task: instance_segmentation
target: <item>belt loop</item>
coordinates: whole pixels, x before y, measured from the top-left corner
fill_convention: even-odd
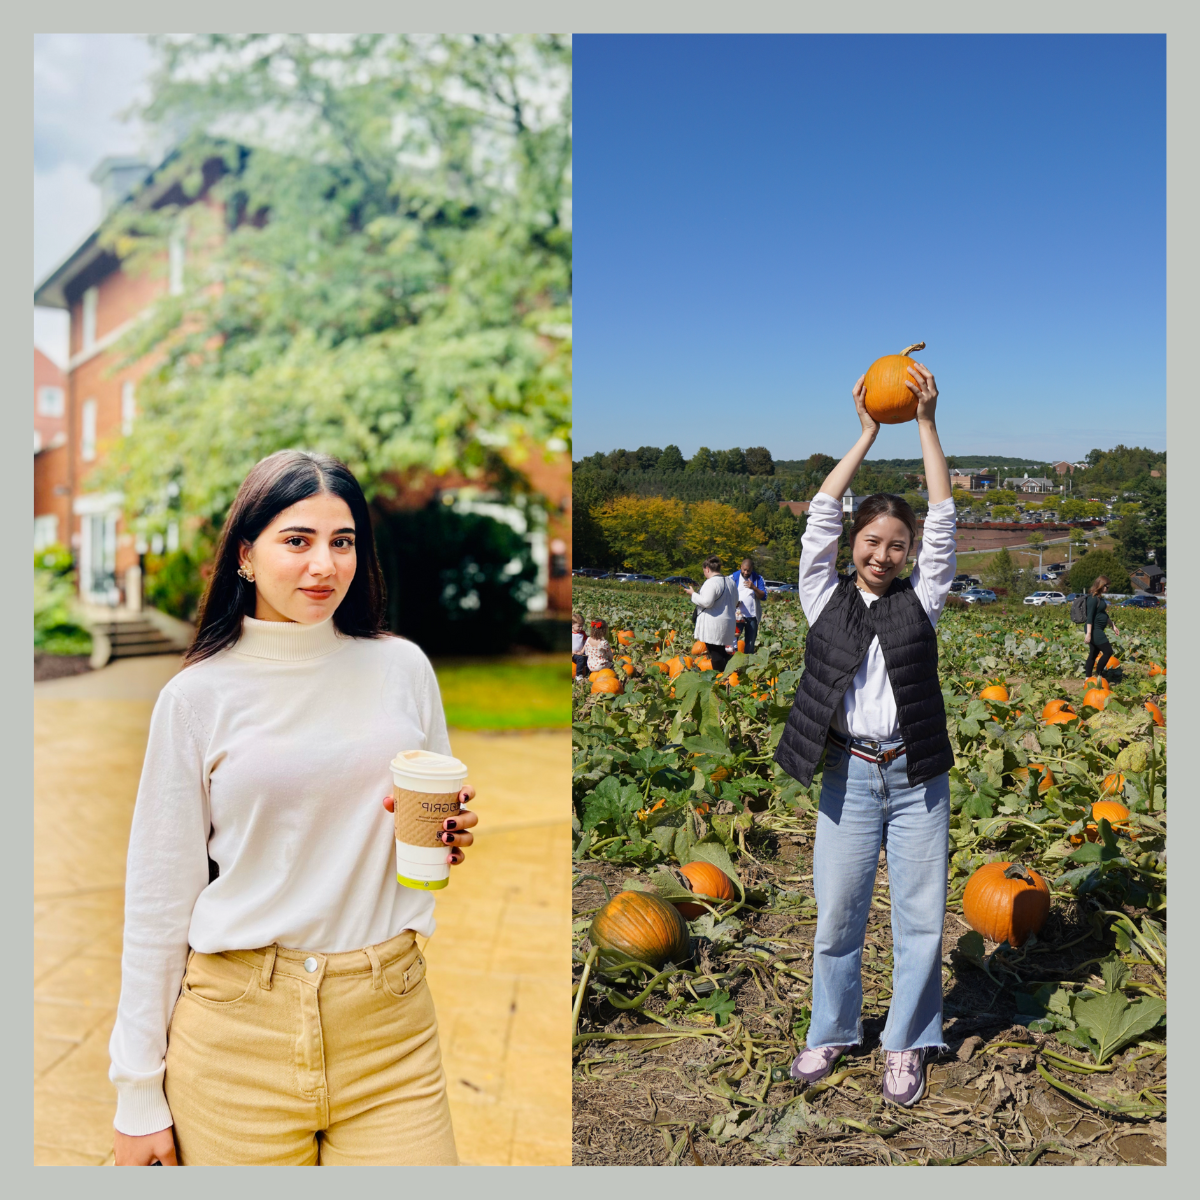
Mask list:
[[[277,952],[277,944],[273,944],[266,949],[260,975],[260,987],[264,990],[271,990],[273,973]]]
[[[372,990],[378,990],[383,987],[382,970],[378,955],[374,946],[365,946],[364,951],[370,961],[372,968]]]

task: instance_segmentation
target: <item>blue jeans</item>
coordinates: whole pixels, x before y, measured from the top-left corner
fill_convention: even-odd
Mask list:
[[[931,1047],[943,1048],[941,962],[948,873],[949,781],[946,774],[914,787],[908,785],[904,755],[883,766],[855,756],[830,741],[827,748],[813,859],[818,919],[815,937],[811,1020],[806,1043],[811,1048],[862,1043],[862,953],[881,843],[886,851],[890,886],[894,964],[892,999],[881,1041],[884,1050],[897,1051]],[[880,743],[884,751],[898,742]]]

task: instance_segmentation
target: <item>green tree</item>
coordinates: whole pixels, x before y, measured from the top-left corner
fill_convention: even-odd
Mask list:
[[[153,270],[184,221],[189,248],[183,295],[165,295],[123,342],[130,361],[153,356],[139,389],[140,420],[113,456],[111,479],[141,522],[153,522],[168,481],[180,484],[185,512],[216,529],[251,464],[281,447],[301,446],[333,453],[352,467],[377,510],[413,476],[453,469],[511,491],[525,489],[518,448],[570,438],[570,44],[563,36],[205,35],[152,36],[158,64],[141,117],[149,127],[185,133],[154,182],[160,206],[136,200],[113,211],[101,239],[132,270]]]
[[[595,509],[593,515],[621,564],[634,571],[660,575],[668,574],[679,561],[679,538],[685,523],[685,507],[679,500],[654,497],[619,496]]]
[[[760,541],[759,531],[748,516],[726,505],[713,501],[703,501],[688,507],[686,528],[683,533],[683,546],[689,562],[699,563],[710,555],[716,554],[721,558],[723,569],[730,571],[735,563],[753,552]]]
[[[1011,598],[1022,598],[1034,589],[1034,582],[1031,577],[1032,573],[1022,570],[1015,561],[1007,548],[1003,546],[991,559],[981,573],[984,583],[990,587],[1005,589]]]
[[[662,471],[682,471],[685,467],[685,463],[679,447],[673,444],[665,447],[657,463],[657,470]]]
[[[722,471],[732,474],[747,474],[746,458],[742,449],[737,446],[731,449],[716,452],[714,456],[714,466],[717,471]]]
[[[1017,494],[1013,489],[997,488],[987,492],[985,498],[987,502],[993,505],[1015,505],[1017,498]]]
[[[775,475],[775,465],[769,450],[764,447],[751,447],[746,449],[744,457],[747,472],[751,475]]]
[[[593,511],[616,495],[617,479],[614,473],[605,469],[598,469],[593,462],[586,462],[572,473],[572,550],[574,560],[577,564],[596,567],[613,565],[612,553],[602,528],[593,515]]]
[[[717,469],[714,453],[708,448],[701,445],[692,458],[688,461],[685,469],[690,472],[712,471]]]
[[[1067,585],[1070,591],[1079,592],[1086,591],[1098,576],[1103,575],[1108,576],[1111,591],[1122,593],[1129,591],[1129,571],[1121,560],[1110,551],[1091,550],[1074,564],[1067,576]]]
[[[656,468],[663,453],[662,449],[658,447],[642,446],[635,452],[639,469],[644,470],[652,470]]]
[[[1014,506],[1005,504],[995,504],[991,510],[991,515],[997,520],[1002,520],[1011,518],[1016,515],[1016,510]]]
[[[917,492],[906,492],[903,496],[915,513],[919,516],[926,514],[929,508],[928,500]]]

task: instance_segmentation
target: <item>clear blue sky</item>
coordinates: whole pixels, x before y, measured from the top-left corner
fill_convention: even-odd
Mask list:
[[[922,339],[940,390],[938,422],[946,452],[1071,460],[1118,443],[1165,448],[1165,39],[1153,36],[579,36],[574,40],[574,457],[623,446],[679,444],[686,457],[699,447],[766,445],[778,459],[844,453],[858,431],[849,393],[873,359]],[[915,424],[884,428],[870,457],[917,457],[920,453]]]

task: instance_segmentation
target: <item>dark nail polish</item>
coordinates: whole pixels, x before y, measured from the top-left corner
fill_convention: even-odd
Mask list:
[[[446,829],[453,830],[457,828],[457,823],[451,819],[446,822]]]

